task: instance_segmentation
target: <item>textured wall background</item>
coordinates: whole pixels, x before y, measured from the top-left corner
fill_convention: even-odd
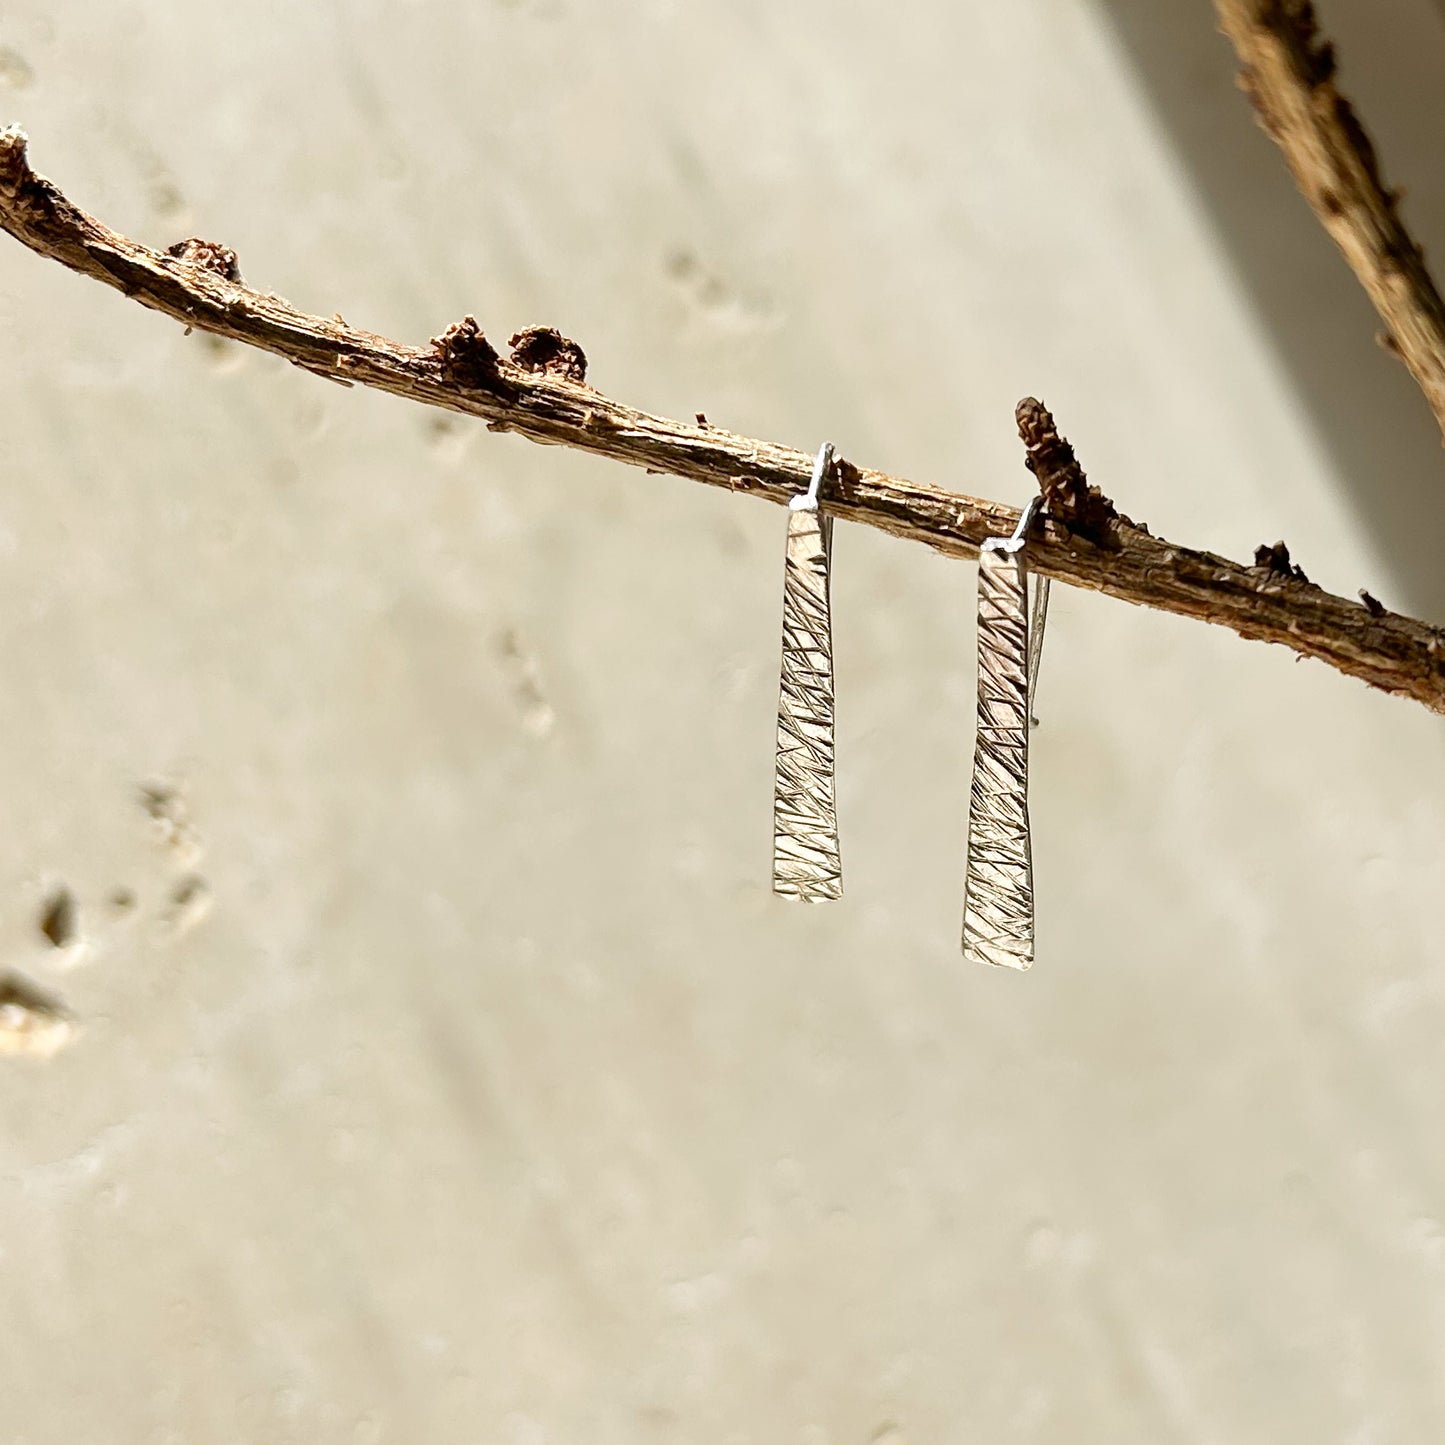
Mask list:
[[[784,515],[776,509],[523,443],[206,342],[5,242],[0,247],[0,964],[65,1002],[79,1029],[54,1058],[0,1058],[0,1437],[9,1442],[782,1442],[1423,1442],[1445,1422],[1445,1173],[1440,1156],[1445,979],[1438,936],[1445,748],[1439,720],[1280,653],[1084,594],[1055,593],[1034,760],[1040,963],[1026,978],[962,970],[957,949],[972,701],[972,569],[877,535],[839,529],[834,586],[846,901],[825,910],[789,909],[766,891]],[[1104,489],[1161,533],[1238,556],[1282,535],[1317,581],[1444,616],[1445,459],[1404,371],[1370,346],[1373,319],[1239,99],[1204,0],[933,4],[479,3],[9,0],[0,6],[0,109],[30,129],[36,164],[107,221],[160,245],[194,232],[236,246],[248,280],[308,308],[417,340],[472,310],[492,334],[553,322],[586,345],[597,385],[652,409],[720,423],[1018,503],[1028,494],[1010,414],[1023,393],[1047,398]],[[1331,0],[1322,9],[1424,239],[1445,247],[1445,20],[1432,0]],[[38,924],[61,890],[74,899],[79,940],[57,949]]]

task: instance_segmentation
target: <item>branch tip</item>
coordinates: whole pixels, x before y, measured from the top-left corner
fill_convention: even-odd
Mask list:
[[[1072,533],[1104,546],[1116,545],[1115,528],[1124,520],[1110,499],[1089,482],[1072,446],[1061,434],[1052,415],[1040,400],[1027,396],[1016,407],[1016,422],[1026,450],[1026,465],[1038,481],[1048,516],[1064,525]]]
[[[28,137],[19,125],[11,125],[0,132],[0,192],[11,197],[17,196],[26,184],[35,177],[28,160]]]

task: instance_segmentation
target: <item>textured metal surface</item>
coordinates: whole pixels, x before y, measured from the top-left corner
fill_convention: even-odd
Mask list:
[[[1050,591],[1050,579],[1046,577],[1036,577],[1030,615],[1028,639],[1028,705],[1031,725],[1037,725],[1038,719],[1035,713],[1035,698]]]
[[[977,732],[970,805],[963,933],[964,957],[980,963],[1026,970],[1032,964],[1034,951],[1034,908],[1027,792],[1030,660],[1027,584],[1021,549],[1009,542],[987,542],[980,553],[979,572]]]
[[[834,696],[829,581],[832,522],[813,505],[795,506],[789,513],[785,571],[782,659],[776,760],[773,885],[776,894],[806,901],[826,901],[841,897],[842,882],[834,786]]]

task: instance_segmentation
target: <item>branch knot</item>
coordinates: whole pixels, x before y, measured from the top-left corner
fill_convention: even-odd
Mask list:
[[[579,383],[586,382],[587,359],[581,346],[552,327],[531,326],[513,335],[509,341],[512,363],[527,372],[551,375]]]
[[[1284,580],[1312,585],[1304,570],[1292,560],[1288,546],[1281,540],[1272,545],[1262,544],[1255,549],[1254,568],[1266,570],[1271,576]]]
[[[485,336],[475,318],[469,315],[452,325],[439,337],[433,338],[432,344],[438,354],[444,376],[466,387],[494,391],[498,389],[500,356]]]
[[[1334,45],[1323,36],[1312,0],[1259,0],[1254,18],[1255,25],[1267,33],[1288,36],[1296,52],[1307,83],[1314,89],[1327,84],[1334,79],[1338,67]]]
[[[191,237],[176,243],[166,249],[166,255],[178,259],[219,275],[229,281],[238,283],[242,281],[237,254],[233,249],[196,237]]]

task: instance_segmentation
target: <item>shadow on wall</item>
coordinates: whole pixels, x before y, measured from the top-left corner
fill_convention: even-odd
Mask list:
[[[1238,274],[1365,526],[1393,571],[1390,606],[1445,622],[1445,456],[1438,427],[1405,368],[1375,344],[1380,322],[1363,292],[1296,188],[1279,151],[1255,122],[1252,108],[1236,86],[1237,62],[1207,3],[1162,3],[1157,0],[1099,0],[1214,222]],[[1387,182],[1405,188],[1404,218],[1435,262],[1436,281],[1445,281],[1445,122],[1445,15],[1436,0],[1318,0],[1321,23],[1338,47],[1341,89],[1356,103],[1381,153]]]

